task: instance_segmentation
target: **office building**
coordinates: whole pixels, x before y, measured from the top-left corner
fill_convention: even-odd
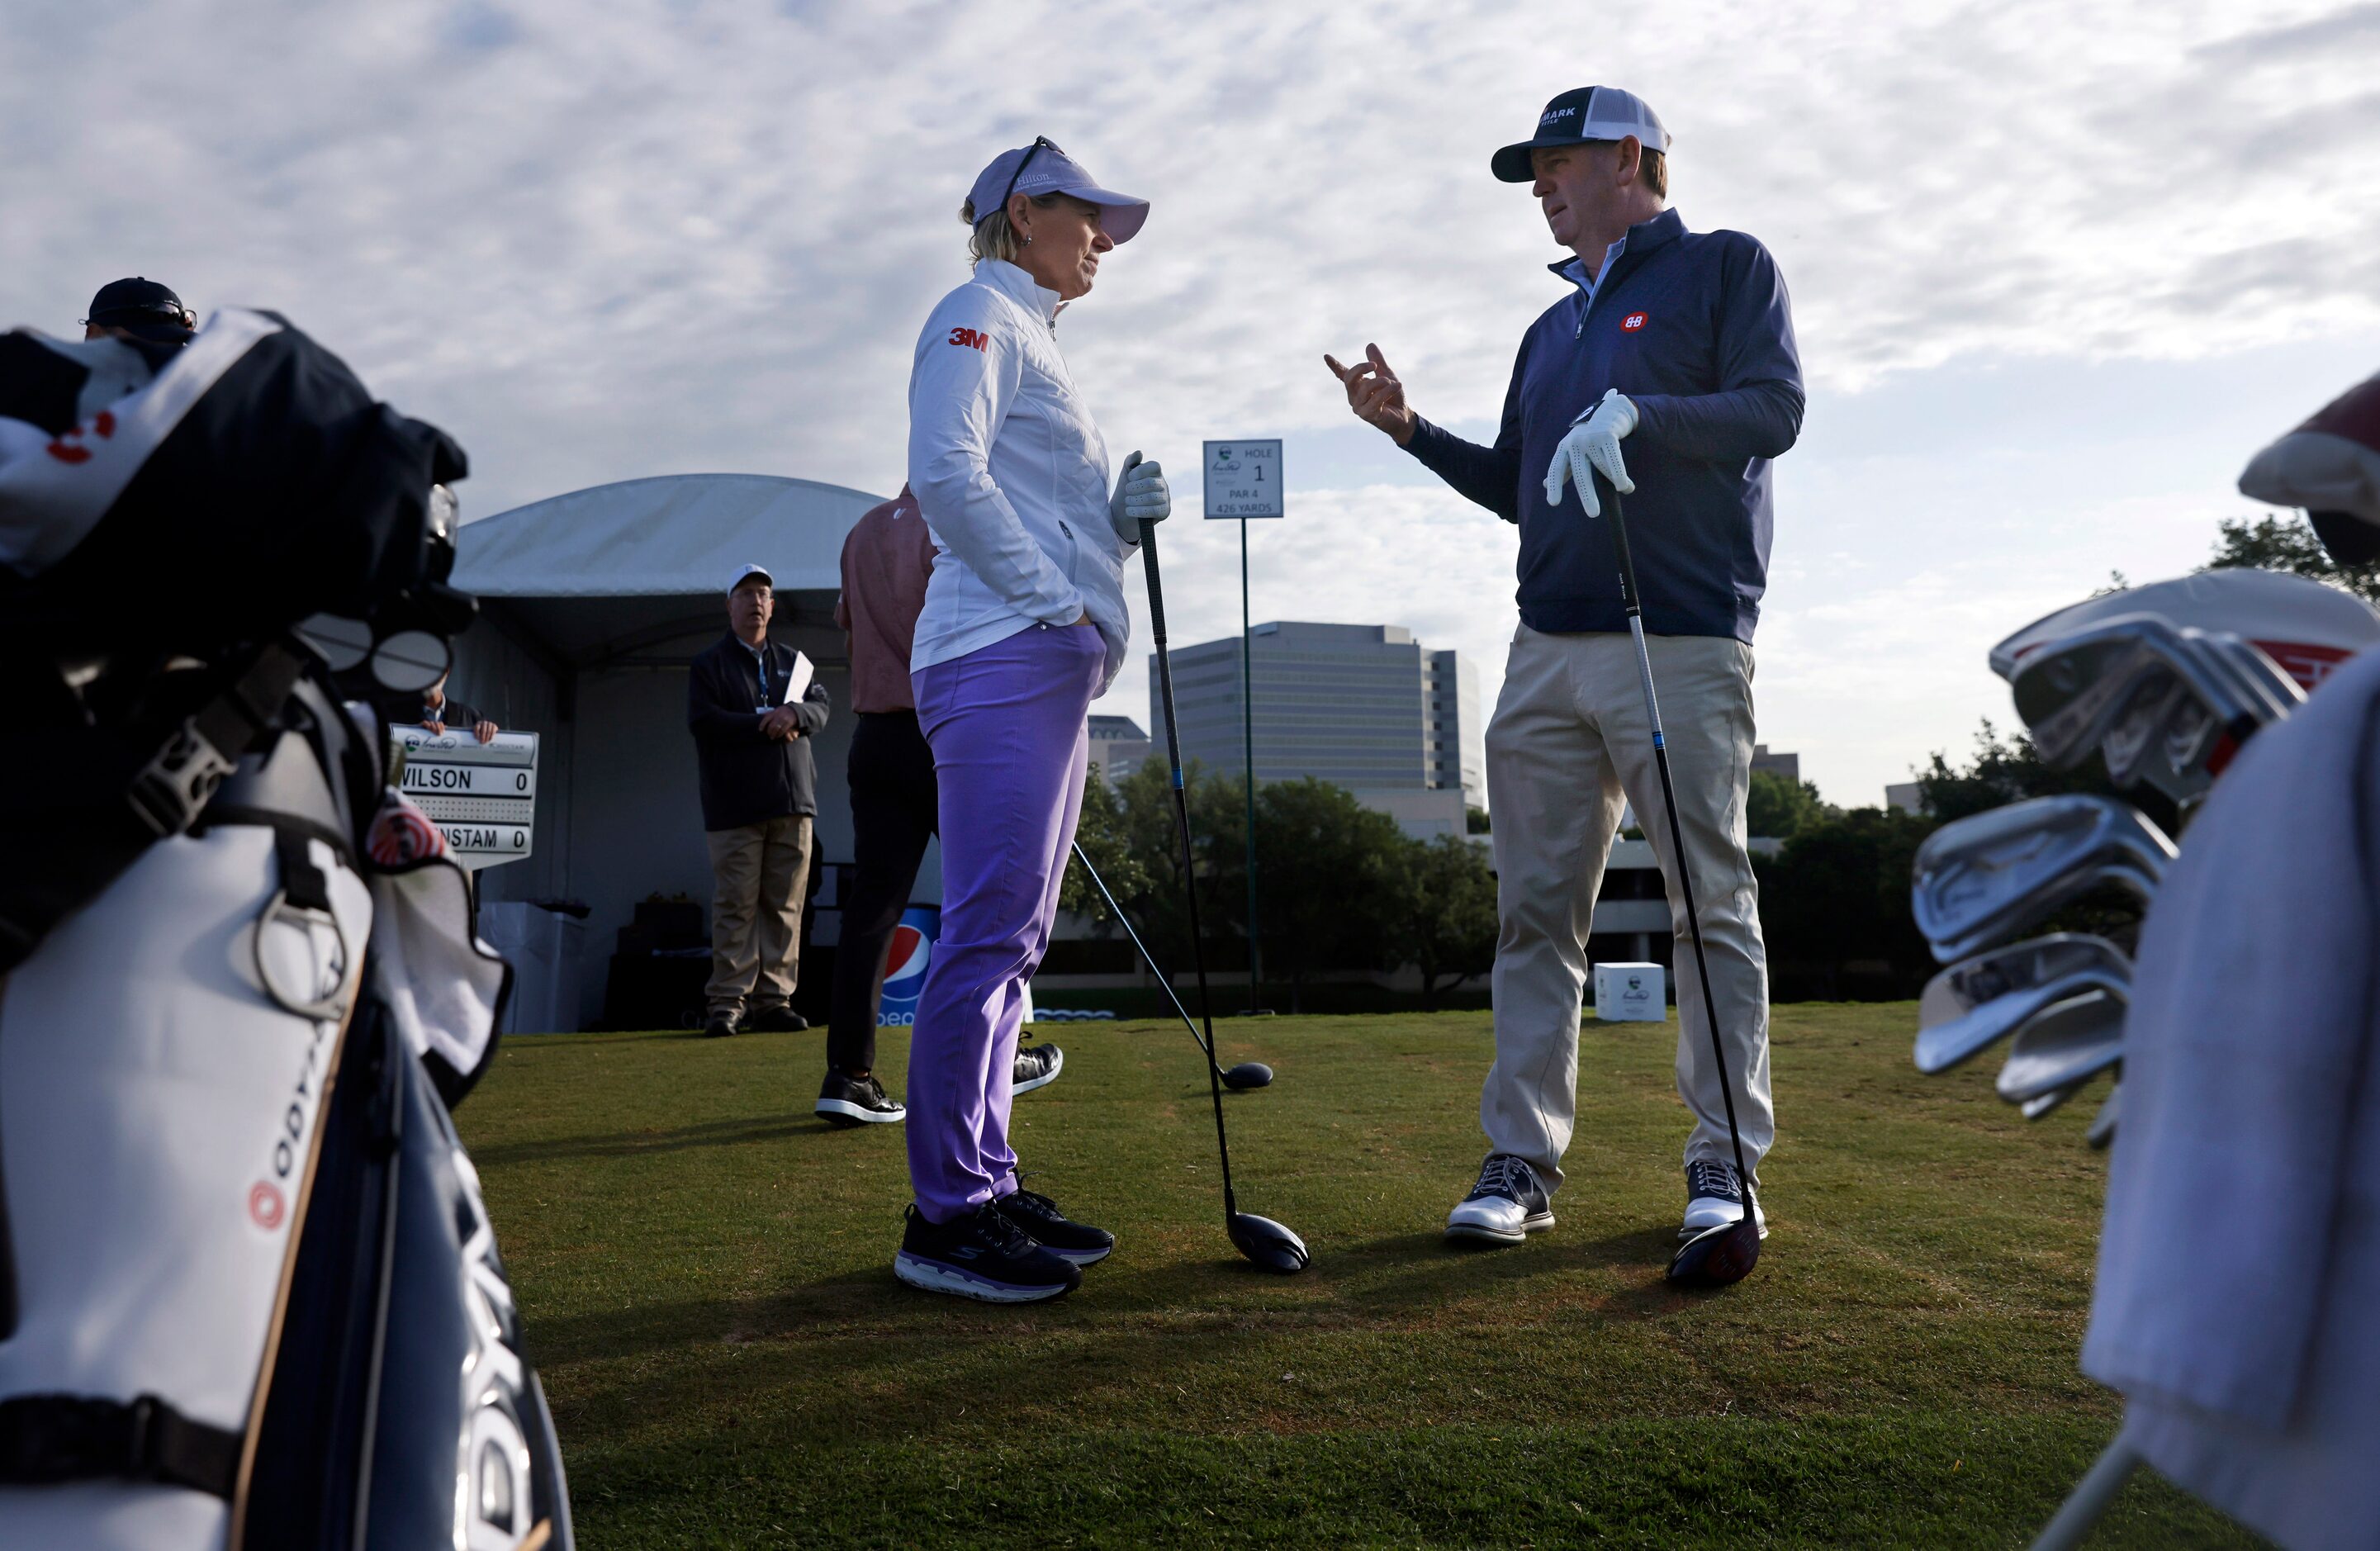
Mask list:
[[[1151,752],[1151,742],[1147,733],[1129,717],[1094,714],[1088,718],[1089,762],[1111,787],[1118,784],[1134,773]]]
[[[1765,744],[1755,744],[1750,766],[1753,772],[1766,771],[1781,777],[1789,782],[1798,786],[1800,782],[1798,753],[1772,753]]]
[[[1347,788],[1418,836],[1464,832],[1464,806],[1485,807],[1484,745],[1476,672],[1454,651],[1425,649],[1402,626],[1274,622],[1255,625],[1250,643],[1254,699],[1255,774],[1259,784],[1311,777]],[[1184,755],[1211,769],[1235,776],[1245,768],[1241,641],[1231,637],[1176,649],[1172,656]],[[1152,723],[1162,724],[1152,665]]]

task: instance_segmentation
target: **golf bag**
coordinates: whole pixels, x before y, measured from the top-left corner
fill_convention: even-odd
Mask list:
[[[468,883],[432,829],[395,793],[376,719],[344,701],[313,639],[450,632],[469,608],[443,584],[452,548],[432,484],[461,475],[461,452],[440,432],[376,406],[338,360],[271,314],[223,313],[185,351],[104,361],[19,333],[0,341],[0,680],[19,694],[0,786],[0,1544],[163,1551],[169,1547],[566,1547],[573,1543],[561,1457],[473,1171],[448,1114],[489,1063],[509,971],[472,933]],[[110,607],[110,591],[137,584],[159,608]],[[353,631],[298,627],[327,610]],[[231,588],[215,608],[178,588]]]

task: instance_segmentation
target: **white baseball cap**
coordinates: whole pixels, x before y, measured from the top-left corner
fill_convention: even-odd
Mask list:
[[[769,583],[773,592],[773,577],[767,568],[758,563],[747,563],[741,567],[731,580],[725,591],[731,596],[744,580],[755,576]]]

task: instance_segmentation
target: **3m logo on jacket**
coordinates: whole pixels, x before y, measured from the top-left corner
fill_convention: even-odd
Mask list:
[[[989,338],[984,333],[968,327],[956,327],[952,329],[948,337],[948,343],[955,346],[971,347],[982,352],[988,349]]]

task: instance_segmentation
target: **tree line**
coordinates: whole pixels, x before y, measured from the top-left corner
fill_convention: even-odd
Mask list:
[[[1913,856],[1927,835],[1944,824],[2022,798],[2077,791],[2121,796],[2178,834],[2178,815],[2154,791],[2114,789],[2097,757],[2068,772],[2048,769],[2022,732],[2005,735],[1986,719],[1963,761],[1937,751],[1917,773],[1921,811],[1826,805],[1814,784],[1755,771],[1747,798],[1749,834],[1784,842],[1779,854],[1753,858],[1776,1000],[1912,997],[1937,967],[1909,911]],[[1342,788],[1309,778],[1259,786],[1256,805],[1259,943],[1267,986],[1287,988],[1292,1012],[1318,975],[1418,967],[1425,1007],[1492,967],[1496,936],[1495,881],[1487,847],[1458,835],[1415,841]],[[1188,915],[1167,768],[1152,758],[1113,788],[1096,779],[1087,787],[1079,837],[1087,853],[1169,970],[1190,969]],[[1211,969],[1247,968],[1246,797],[1243,782],[1193,765],[1184,774],[1195,840],[1192,874]],[[2209,567],[2249,566],[2303,574],[2380,604],[2380,566],[2338,566],[2300,517],[2225,521]],[[2138,909],[2112,891],[2082,901],[2043,928],[2091,930],[2129,942]],[[1078,866],[1070,865],[1062,903],[1101,924],[1108,913]],[[1493,818],[1472,810],[1472,832],[1488,830]]]

